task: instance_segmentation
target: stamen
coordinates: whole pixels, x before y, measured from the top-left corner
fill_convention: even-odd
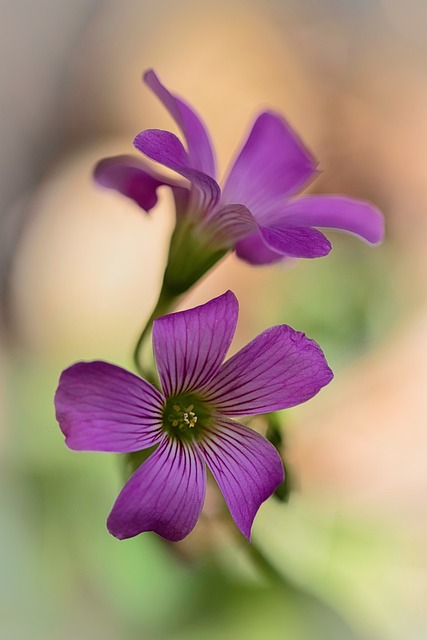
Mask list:
[[[174,404],[172,407],[174,413],[170,414],[167,419],[171,422],[173,427],[179,427],[180,429],[189,428],[194,428],[197,422],[198,418],[193,410],[195,405],[191,404],[185,409],[182,409],[180,405]]]
[[[203,435],[204,429],[212,423],[213,417],[212,407],[196,394],[190,393],[176,396],[166,400],[163,415],[163,425],[164,429],[171,437],[179,439],[191,441],[200,439]]]

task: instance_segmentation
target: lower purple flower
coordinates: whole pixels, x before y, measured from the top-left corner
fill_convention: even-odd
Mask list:
[[[70,449],[124,453],[135,452],[157,445],[155,451],[135,472],[118,496],[107,522],[108,529],[116,538],[125,539],[146,531],[153,531],[171,541],[178,541],[188,535],[195,525],[203,507],[206,485],[206,466],[210,469],[221,490],[237,527],[249,539],[254,518],[260,506],[275,490],[284,478],[283,466],[279,455],[269,440],[232,418],[265,413],[294,406],[311,398],[333,378],[319,345],[286,325],[269,328],[223,364],[224,359],[232,341],[238,319],[238,302],[231,291],[199,307],[157,318],[153,327],[154,353],[161,385],[161,391],[143,379],[117,366],[101,361],[74,364],[62,373],[55,398],[56,416]]]

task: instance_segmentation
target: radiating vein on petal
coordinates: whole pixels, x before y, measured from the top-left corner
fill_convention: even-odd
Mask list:
[[[118,453],[136,451],[152,446],[160,440],[164,398],[152,385],[135,375],[117,366],[101,361],[76,363],[64,371],[61,375],[55,398],[56,417],[66,438],[66,443],[71,449],[114,452]]]
[[[153,327],[153,345],[156,362],[163,390],[166,396],[174,396],[184,391],[195,390],[206,384],[218,371],[231,343],[236,328],[238,313],[238,304],[233,292],[228,292],[196,308],[164,316],[155,320]]]
[[[333,375],[319,346],[303,334],[286,325],[280,325],[266,330],[240,351],[223,364],[217,375],[212,379],[203,392],[204,398],[215,405],[218,411],[225,415],[234,416],[250,415],[269,412],[294,406],[311,398],[332,379]]]
[[[231,204],[213,210],[210,214],[206,215],[200,225],[200,229],[209,228],[210,232],[217,243],[222,243],[224,246],[231,245],[242,238],[249,235],[258,228],[256,223],[250,211],[243,205],[235,204]]]
[[[161,101],[181,130],[187,142],[189,162],[191,167],[209,175],[214,179],[216,174],[214,151],[207,131],[201,119],[191,107],[181,99],[169,92],[161,82],[153,70],[149,70],[144,75],[144,81]]]
[[[203,506],[206,486],[206,475],[204,465],[199,454],[187,443],[165,438],[154,453],[144,462],[127,483],[116,500],[107,522],[107,526],[111,534],[120,539],[130,538],[144,531],[152,531],[171,541],[182,540],[194,528]]]
[[[328,254],[332,248],[331,244],[324,234],[317,230],[309,227],[300,227],[292,226],[272,227],[261,227],[259,231],[263,241],[269,249],[284,256],[294,257],[313,258],[322,257]]]
[[[249,539],[254,518],[260,506],[275,490],[284,478],[283,464],[274,446],[258,433],[239,423],[219,417],[214,428],[206,429],[203,437],[198,446],[203,457],[219,486],[223,494],[231,514],[236,524],[243,534]]]
[[[286,199],[300,190],[316,174],[316,161],[290,126],[280,115],[272,112],[264,112],[256,120],[247,140],[232,167],[223,191],[223,199],[225,203],[238,202],[247,206],[259,224],[263,224],[265,212],[279,199]]]
[[[199,194],[199,205],[202,209],[207,211],[212,208],[218,203],[220,196],[220,188],[214,179],[207,174],[192,167],[189,156],[178,138],[171,132],[160,130],[151,129],[140,132],[134,139],[134,144],[137,149],[151,159],[171,169],[191,182]]]
[[[257,265],[268,264],[272,264],[284,259],[284,255],[269,248],[263,240],[260,233],[257,228],[257,231],[237,241],[235,248],[236,253],[239,258],[251,264]]]

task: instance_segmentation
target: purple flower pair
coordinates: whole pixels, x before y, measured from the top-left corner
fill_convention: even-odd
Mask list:
[[[234,248],[239,257],[253,264],[273,263],[285,257],[310,258],[325,256],[332,249],[329,240],[316,227],[325,227],[347,231],[373,244],[380,242],[383,236],[383,217],[376,208],[365,202],[336,195],[320,196],[295,196],[317,176],[317,162],[283,117],[272,111],[265,111],[258,116],[244,145],[230,169],[222,190],[217,183],[214,151],[204,125],[192,108],[165,88],[152,70],[143,76],[146,83],[167,109],[184,135],[187,149],[174,134],[164,130],[146,130],[135,136],[134,145],[144,155],[172,170],[186,180],[165,178],[155,173],[137,157],[121,156],[106,159],[100,162],[95,171],[96,180],[104,186],[117,190],[134,201],[147,212],[157,203],[157,188],[166,184],[174,192],[178,221],[184,216],[196,226],[198,236],[205,236],[212,247],[228,249]]]
[[[270,328],[224,363],[223,361],[234,336],[239,308],[234,294],[228,292],[202,306],[155,319],[153,326],[153,350],[160,381],[160,390],[139,376],[106,362],[77,363],[62,373],[55,399],[57,418],[70,449],[130,453],[153,448],[152,452],[127,482],[114,504],[107,523],[109,531],[120,540],[151,530],[171,541],[182,540],[194,527],[204,504],[207,466],[218,484],[238,529],[250,540],[252,523],[260,506],[284,479],[283,463],[277,451],[268,440],[236,419],[271,412],[300,404],[313,396],[334,377],[318,344],[286,325]],[[221,189],[217,182],[214,152],[204,125],[192,108],[165,88],[152,70],[143,78],[175,120],[185,139],[186,148],[174,134],[164,130],[146,130],[137,135],[133,143],[142,154],[177,173],[177,178],[161,177],[137,157],[120,156],[100,161],[94,173],[99,184],[117,190],[149,212],[157,202],[157,189],[164,184],[173,190],[177,216],[161,293],[153,317],[170,308],[173,301],[193,284],[229,249],[234,249],[239,257],[253,264],[273,263],[285,257],[321,258],[331,250],[330,242],[316,227],[328,227],[348,231],[373,244],[380,242],[384,233],[382,214],[368,203],[340,196],[296,196],[317,175],[316,161],[281,115],[268,111],[259,114]],[[142,336],[152,327],[150,320]]]
[[[153,531],[171,541],[181,540],[193,529],[202,509],[205,495],[207,466],[218,484],[238,528],[249,540],[253,520],[260,506],[276,489],[284,477],[282,461],[274,446],[262,436],[241,423],[236,418],[279,410],[299,404],[313,396],[334,377],[318,344],[286,325],[269,328],[223,364],[224,359],[232,341],[238,319],[238,303],[233,293],[227,293],[203,305],[189,310],[164,316],[153,322],[153,346],[161,390],[124,369],[102,361],[75,364],[62,373],[55,399],[57,419],[71,449],[121,453],[134,452],[154,446],[155,450],[127,482],[114,504],[107,523],[109,531],[119,539],[128,538],[145,531]]]

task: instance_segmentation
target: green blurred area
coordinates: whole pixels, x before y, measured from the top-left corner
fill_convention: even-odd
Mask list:
[[[333,250],[327,257],[316,261],[304,260],[296,261],[275,273],[271,287],[260,293],[261,303],[257,309],[262,309],[264,322],[268,319],[272,323],[285,323],[302,331],[321,345],[331,367],[336,371],[360,357],[376,346],[380,345],[407,309],[407,304],[397,284],[395,258],[390,246],[385,245],[374,249],[340,234],[329,232],[329,236],[333,242]]]

